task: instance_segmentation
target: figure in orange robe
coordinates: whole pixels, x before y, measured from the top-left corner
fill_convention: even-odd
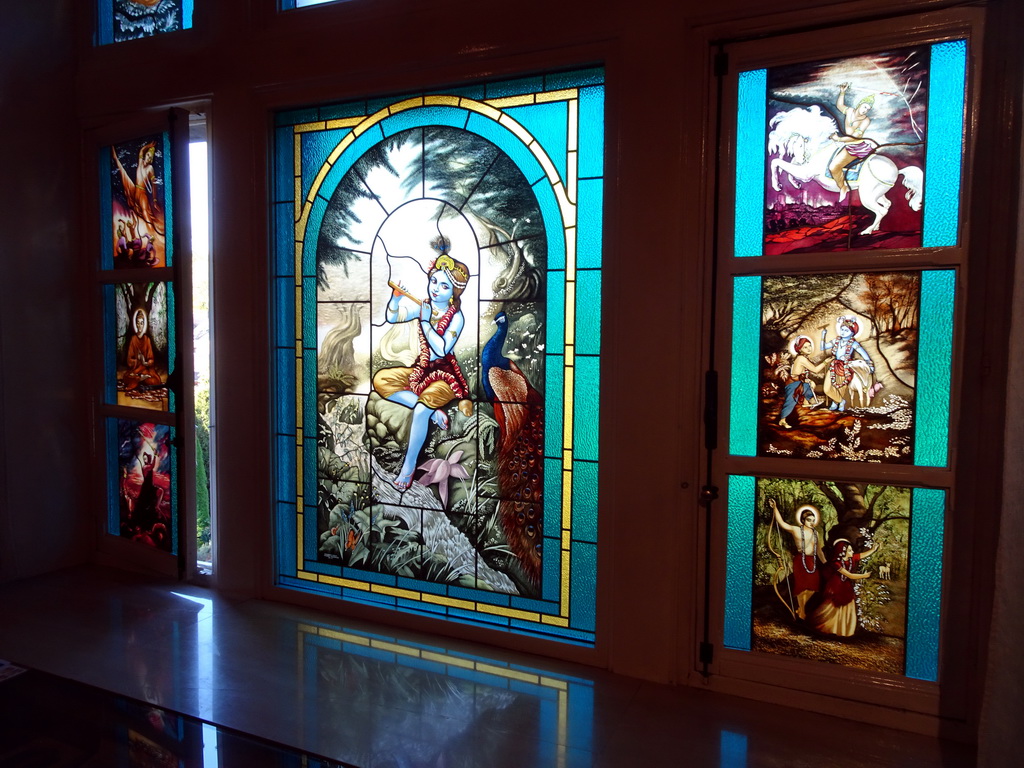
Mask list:
[[[125,391],[132,391],[142,384],[154,386],[158,386],[163,383],[155,366],[155,358],[152,342],[147,333],[147,321],[146,314],[142,309],[138,309],[134,316],[136,334],[130,339],[127,352],[127,370],[123,378]]]

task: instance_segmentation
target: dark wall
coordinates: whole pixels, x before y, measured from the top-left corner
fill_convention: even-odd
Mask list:
[[[82,353],[79,332],[84,297],[80,290],[83,273],[77,241],[80,136],[75,111],[75,50],[72,0],[35,0],[30,3],[4,3],[0,12],[0,147],[3,172],[0,199],[0,405],[0,581],[47,571],[85,560],[92,551],[92,526],[79,505],[90,443],[83,405]]]

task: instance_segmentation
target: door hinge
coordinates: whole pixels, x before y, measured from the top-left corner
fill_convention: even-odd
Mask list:
[[[700,642],[699,651],[699,660],[702,665],[709,665],[713,662],[714,646],[711,642]]]

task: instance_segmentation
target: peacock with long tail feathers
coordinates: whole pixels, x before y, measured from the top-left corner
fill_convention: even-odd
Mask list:
[[[499,429],[497,448],[497,475],[500,489],[499,514],[509,545],[529,579],[536,585],[540,584],[542,547],[544,414],[542,396],[530,383],[518,365],[504,355],[503,350],[508,334],[508,317],[501,311],[494,320],[497,330],[485,345],[482,354],[482,382],[486,397],[492,402]]]

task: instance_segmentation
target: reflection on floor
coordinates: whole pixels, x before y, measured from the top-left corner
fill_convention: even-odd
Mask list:
[[[200,588],[159,582],[107,569],[75,569],[0,587],[0,658],[148,703],[145,713],[127,703],[119,734],[132,732],[166,750],[175,744],[135,726],[157,707],[359,768],[557,767],[666,766],[908,766],[971,765],[971,749],[932,739],[690,689],[651,684],[584,667],[376,627],[299,608],[258,601],[235,602]],[[207,726],[206,750],[200,723],[182,729],[194,735],[180,742],[203,753],[180,764],[201,766],[326,765],[298,754],[242,758],[255,747],[232,734],[219,739],[220,750],[210,750],[212,729]],[[6,709],[10,690],[49,677],[33,672],[0,683],[0,703]],[[59,695],[50,705],[55,724],[63,722],[69,709]],[[129,765],[164,765],[152,761],[110,763]],[[137,739],[139,754],[150,748]]]
[[[0,710],[6,714],[0,720],[0,766],[7,768],[110,768],[115,765],[136,768],[178,768],[182,766],[307,766],[311,768],[349,768],[342,764],[273,744],[89,686],[0,661]]]

